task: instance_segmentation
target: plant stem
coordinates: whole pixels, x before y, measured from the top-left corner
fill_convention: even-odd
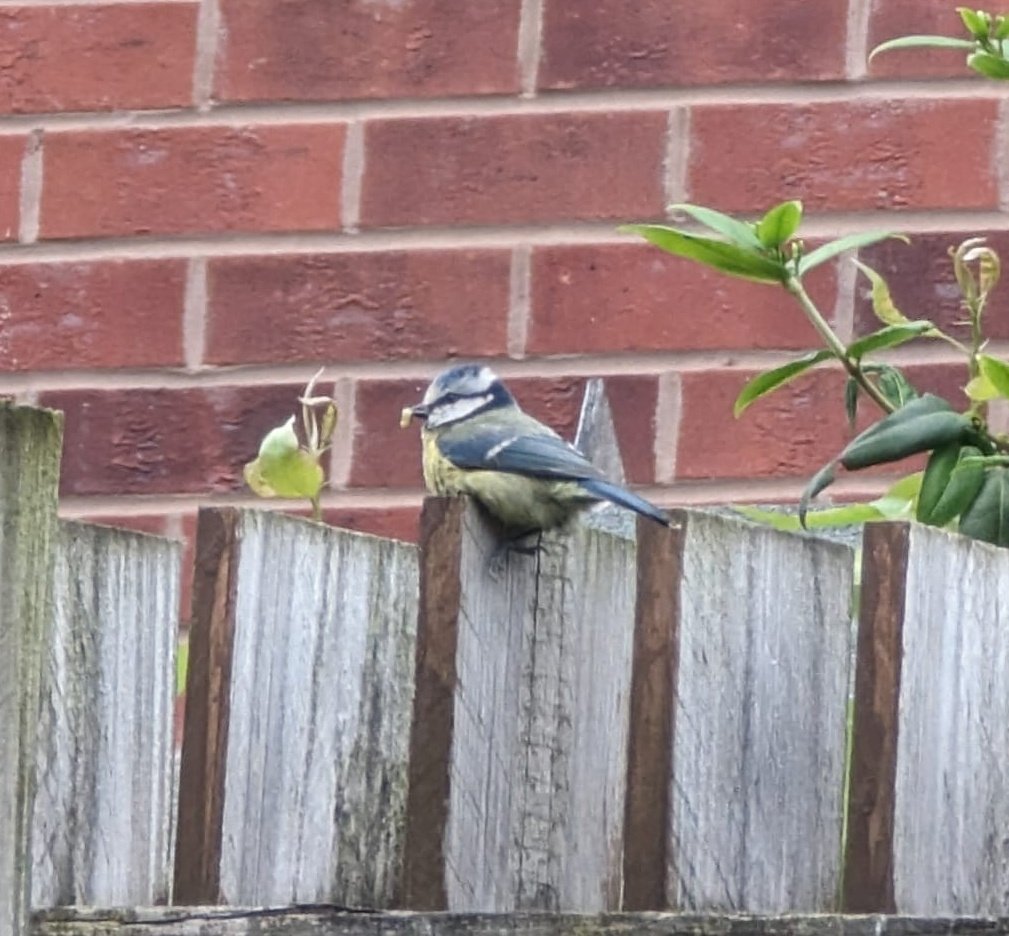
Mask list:
[[[831,352],[844,367],[850,376],[866,394],[887,414],[895,410],[894,406],[869,379],[861,369],[858,363],[849,357],[843,344],[817,308],[803,286],[800,279],[794,275],[790,275],[785,284],[786,289],[796,298],[810,322]]]

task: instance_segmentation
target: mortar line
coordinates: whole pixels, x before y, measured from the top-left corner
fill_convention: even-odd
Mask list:
[[[249,493],[229,494],[149,495],[64,495],[60,502],[60,515],[67,518],[191,513],[202,507],[246,506],[285,512],[304,505],[288,500],[261,499]],[[682,505],[743,502],[797,501],[807,483],[804,475],[791,478],[723,479],[701,479],[680,481],[667,485],[634,486],[635,490],[648,499],[664,505]],[[358,488],[324,491],[322,501],[323,509],[418,509],[427,494],[418,488]],[[899,479],[900,475],[876,475],[869,477],[845,476],[832,485],[833,501],[877,496]]]
[[[507,354],[514,359],[525,358],[531,314],[532,247],[524,243],[513,248],[511,259],[509,301],[507,324]]]
[[[254,386],[266,384],[303,386],[320,365],[253,364],[240,366],[204,367],[194,372],[182,368],[148,369],[20,371],[0,372],[0,394],[18,394],[31,391],[172,389],[177,390]],[[777,366],[800,355],[801,350],[717,350],[667,351],[630,355],[618,353],[520,359],[467,357],[475,361],[486,361],[505,379],[532,377],[554,378],[559,377],[628,376],[676,371],[681,374],[716,370],[748,373]],[[433,372],[444,366],[444,359],[420,359],[411,361],[321,362],[329,373],[357,380],[398,380],[427,382]],[[944,343],[916,347],[909,345],[878,353],[879,360],[899,366],[918,365],[933,366],[962,365],[960,354]],[[991,354],[1009,357],[1009,340],[994,340],[987,347]],[[828,361],[821,368],[840,367]]]
[[[660,484],[672,482],[676,476],[678,450],[682,410],[682,382],[680,373],[669,372],[659,375],[657,400],[655,414],[654,459],[655,479]]]
[[[855,322],[855,308],[857,296],[857,288],[859,272],[854,263],[850,261],[846,262],[842,259],[836,270],[836,296],[831,318],[834,329],[840,340],[847,345],[854,338]]]
[[[329,459],[329,488],[334,489],[345,489],[349,485],[352,471],[357,426],[356,411],[356,386],[354,380],[347,376],[338,376],[333,383],[332,395],[337,407],[338,416]]]
[[[1009,99],[1003,99],[998,106],[998,121],[993,145],[994,149],[992,157],[998,190],[998,204],[1001,212],[1009,212]]]
[[[516,245],[564,246],[637,243],[644,247],[643,241],[634,235],[619,233],[618,226],[624,219],[603,222],[573,221],[542,224],[488,225],[363,230],[359,233],[338,232],[230,233],[170,236],[90,238],[44,241],[31,245],[13,242],[0,243],[0,265],[65,261],[187,258],[195,254],[210,257],[315,253],[362,253],[398,250],[513,249]],[[1009,213],[998,211],[921,211],[902,212],[892,220],[891,229],[911,235],[971,233],[1009,230]],[[838,237],[881,227],[878,211],[843,213],[815,213],[803,221],[803,234],[808,238]],[[740,218],[756,218],[758,213],[739,213]],[[681,223],[684,229],[698,229],[696,225]]]
[[[208,308],[207,273],[207,260],[203,257],[192,257],[188,264],[186,274],[183,309],[183,345],[185,366],[187,370],[196,371],[200,369],[204,361],[205,354]]]
[[[193,81],[193,103],[197,111],[204,114],[209,113],[213,106],[214,81],[220,31],[220,10],[218,0],[202,0],[198,12]]]
[[[522,98],[534,98],[537,92],[538,75],[542,52],[543,0],[522,0],[519,23],[517,57]]]
[[[0,133],[14,133],[37,127],[60,130],[149,129],[207,125],[236,126],[330,122],[392,118],[485,117],[531,114],[601,113],[641,111],[668,111],[674,107],[714,105],[721,106],[863,103],[869,106],[897,98],[914,101],[1002,100],[1002,94],[985,84],[972,83],[971,79],[945,79],[856,82],[825,82],[800,86],[784,83],[761,85],[728,85],[618,90],[540,91],[533,97],[505,95],[419,99],[366,99],[323,102],[213,103],[204,111],[192,107],[129,111],[40,112],[0,116]]]
[[[18,240],[22,245],[35,244],[39,233],[43,178],[43,132],[35,129],[26,142],[21,164],[19,206],[19,223]]]
[[[663,188],[666,206],[686,201],[688,197],[688,180],[690,153],[690,112],[687,107],[674,108],[669,112],[666,136],[666,148],[663,164]]]
[[[846,75],[849,81],[856,82],[865,78],[867,74],[868,43],[871,12],[871,0],[849,0],[847,24],[845,67]]]
[[[364,126],[361,121],[353,121],[347,125],[343,154],[341,188],[341,222],[344,233],[357,235],[359,229],[361,202],[363,189],[365,162],[365,135]]]

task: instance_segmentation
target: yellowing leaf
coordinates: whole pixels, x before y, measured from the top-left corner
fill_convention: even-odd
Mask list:
[[[982,375],[987,379],[1001,397],[1009,398],[1009,363],[987,355],[978,355],[978,361]]]
[[[862,262],[855,260],[856,265],[871,282],[871,298],[873,311],[879,320],[887,325],[902,325],[909,322],[908,318],[898,309],[893,301],[888,285],[883,277],[874,270]]]
[[[972,379],[963,389],[968,398],[976,402],[986,402],[996,398],[1000,395],[998,391],[988,378],[982,374]]]
[[[323,470],[313,455],[301,449],[293,427],[294,421],[293,416],[288,422],[268,433],[261,444],[258,458],[244,466],[243,475],[249,487],[258,495],[264,497],[299,498],[315,498],[321,489],[324,479]]]

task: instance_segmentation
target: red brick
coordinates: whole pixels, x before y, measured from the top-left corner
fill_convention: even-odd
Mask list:
[[[961,233],[914,235],[909,245],[897,240],[883,242],[861,251],[860,258],[887,279],[895,303],[907,317],[931,320],[952,335],[963,340],[969,340],[969,327],[957,324],[965,319],[948,249],[957,245],[967,237]],[[985,334],[992,338],[1009,339],[1009,288],[1003,284],[994,290],[988,304],[984,319]],[[855,330],[857,335],[863,335],[882,327],[872,311],[870,283],[860,274],[856,294]],[[999,255],[1005,264],[1009,264],[1009,233],[993,231],[979,233]],[[931,342],[923,339],[917,346],[928,346]]]
[[[840,102],[809,105],[713,105],[694,108],[691,120],[692,139],[689,172],[689,200],[727,210],[758,211],[786,198],[802,198],[808,210],[856,210],[906,208],[997,209],[998,189],[993,166],[994,139],[997,121],[996,100],[936,100]]]
[[[0,137],[0,241],[7,241],[17,239],[20,220],[20,190],[21,168],[27,141],[26,136],[4,135]]]
[[[221,50],[217,69],[216,96],[222,100],[332,100],[379,97],[420,97],[518,92],[516,58],[520,0],[486,0],[472,4],[447,4],[434,0],[379,4],[351,3],[334,4],[331,0],[222,0]]]
[[[738,82],[844,79],[847,5],[843,0],[722,0],[713,14],[711,5],[680,0],[641,0],[631,5],[622,0],[596,0],[592,3],[546,3],[544,17],[544,56],[539,70],[541,88],[682,86]]]
[[[365,172],[361,214],[363,223],[372,226],[538,221],[567,219],[596,220],[659,217],[663,210],[663,161],[667,116],[663,112],[627,112],[380,120],[366,126],[367,167]]]
[[[218,364],[312,360],[341,360],[503,355],[506,350],[511,252],[498,250],[423,251],[226,258],[211,260],[208,272],[209,310],[207,361]]]
[[[243,489],[242,466],[256,456],[263,435],[295,413],[300,385],[283,386],[221,387],[174,390],[162,389],[49,391],[41,395],[40,403],[66,412],[61,487],[63,495],[86,495],[201,493]]]
[[[154,2],[8,7],[0,10],[0,63],[4,64],[0,86],[0,112],[12,113],[157,108],[191,104],[198,3]]]
[[[374,380],[358,383],[355,414],[357,426],[350,485],[364,487],[423,487],[418,423],[403,431],[395,429],[402,407],[419,402],[427,381]],[[654,475],[653,452],[654,424],[657,389],[656,378],[648,376],[607,377],[616,427],[629,479],[634,483],[651,481]],[[577,377],[543,378],[528,377],[509,380],[508,386],[523,409],[549,425],[567,439],[574,439],[584,392],[585,379]]]
[[[737,370],[713,370],[682,374],[682,408],[678,443],[676,476],[679,480],[800,476],[811,474],[840,452],[849,435],[844,410],[844,378],[839,370],[822,370],[803,377],[753,404],[738,420],[733,417],[733,404],[741,388],[754,373]]]
[[[941,0],[872,0],[867,44],[869,52],[882,42],[907,35],[943,35],[958,38],[967,38],[967,34],[954,5]],[[875,78],[890,78],[965,77],[976,74],[965,65],[966,50],[913,48],[882,53],[867,65],[868,73]]]
[[[330,525],[363,533],[415,543],[419,540],[419,528],[420,506],[415,507],[342,507],[323,509],[323,520]]]
[[[185,260],[109,261],[64,263],[29,263],[0,267],[0,286],[10,313],[0,332],[0,370],[21,370],[173,366],[183,364],[182,318],[186,271]]]
[[[161,129],[76,131],[47,134],[44,144],[44,186],[41,210],[41,235],[46,238],[199,232],[324,230],[339,227],[343,125],[289,125],[233,128],[220,126]]]
[[[611,244],[536,248],[533,261],[532,312],[527,349],[532,354],[631,352],[636,351],[777,348],[804,348],[816,343],[815,333],[782,289],[728,277],[707,268],[668,255],[646,244]],[[810,276],[809,289],[822,310],[831,311],[835,301],[836,282],[833,267],[823,267]]]

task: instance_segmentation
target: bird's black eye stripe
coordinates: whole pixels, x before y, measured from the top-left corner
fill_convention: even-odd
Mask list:
[[[461,397],[459,394],[452,392],[443,395],[440,400],[441,403],[448,404],[458,401]]]

